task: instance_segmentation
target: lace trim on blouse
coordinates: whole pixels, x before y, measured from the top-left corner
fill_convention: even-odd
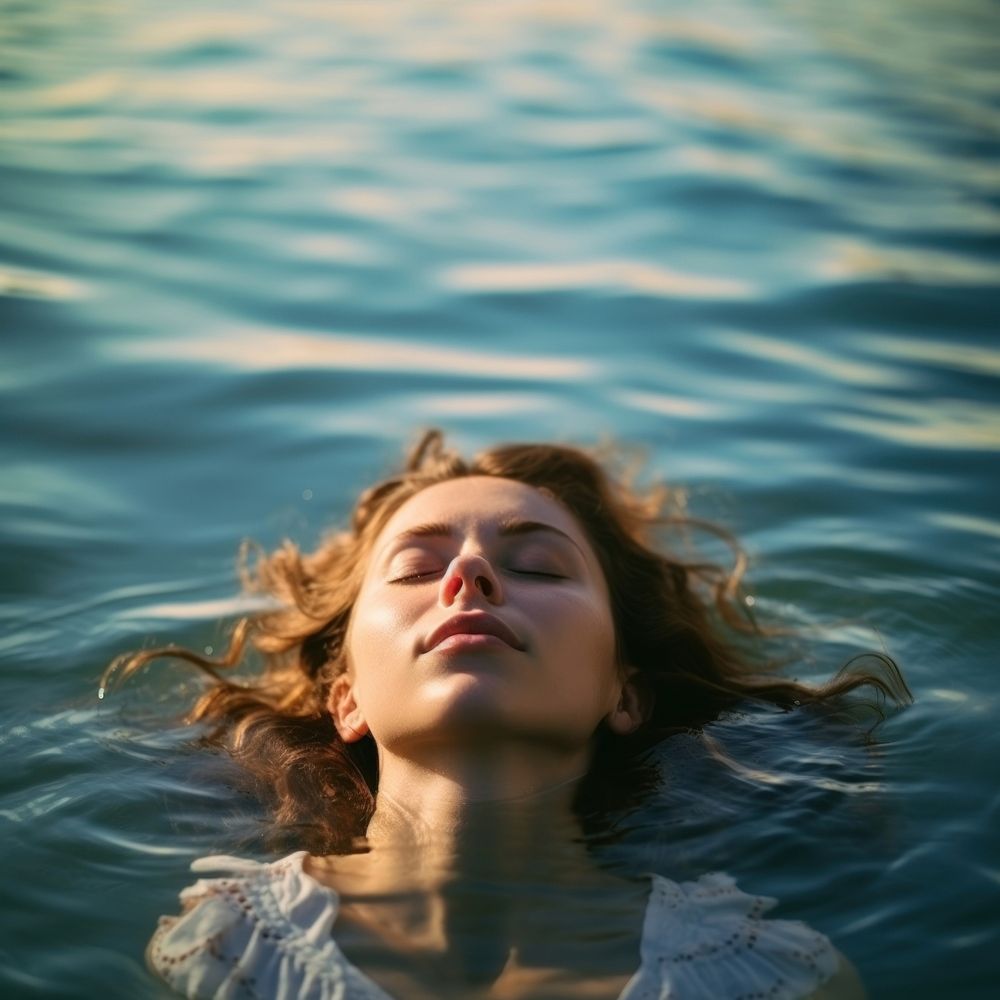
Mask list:
[[[162,917],[146,954],[151,968],[184,997],[217,1000],[395,1000],[344,957],[332,933],[339,908],[339,896],[303,870],[306,853],[302,850],[270,865],[226,856],[205,857],[191,864],[195,872],[226,871],[226,877],[202,878],[180,893],[186,910],[180,917]],[[799,921],[762,919],[776,901],[743,893],[729,876],[717,872],[682,884],[654,874],[641,938],[641,964],[618,1000],[802,1000],[836,972],[838,956],[827,938]]]

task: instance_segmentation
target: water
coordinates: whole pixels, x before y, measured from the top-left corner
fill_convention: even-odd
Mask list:
[[[652,473],[687,485],[692,509],[736,530],[753,556],[751,583],[759,614],[825,631],[803,644],[799,676],[822,677],[858,648],[885,648],[903,664],[917,704],[883,726],[873,747],[799,717],[763,715],[720,723],[714,735],[755,774],[723,772],[682,740],[666,755],[673,781],[651,822],[661,831],[652,862],[681,875],[720,867],[833,936],[878,998],[992,995],[1000,921],[994,608],[998,591],[997,237],[1000,227],[997,6],[987,0],[854,3],[789,2],[396,3],[22,3],[0,2],[0,384],[2,390],[0,788],[6,864],[1,983],[4,996],[159,997],[141,961],[156,915],[173,911],[191,857],[228,847],[252,825],[254,805],[238,795],[224,766],[189,749],[175,715],[193,686],[183,670],[166,668],[102,704],[96,681],[111,655],[154,639],[217,648],[236,610],[233,557],[240,539],[312,541],[423,425],[442,425],[463,448],[517,438],[593,441],[607,435],[644,448]]]

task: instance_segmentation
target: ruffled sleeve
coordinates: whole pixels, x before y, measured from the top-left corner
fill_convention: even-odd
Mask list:
[[[201,879],[180,893],[185,909],[180,917],[162,917],[147,950],[148,965],[176,991],[189,998],[226,1000],[391,1000],[347,961],[330,935],[340,902],[335,894],[303,871],[304,852],[298,852],[270,865],[220,855],[197,860],[191,867],[196,871],[224,870],[225,877]]]
[[[728,874],[712,873],[693,882],[677,883],[655,875],[643,931],[640,969],[619,1000],[765,1000],[800,1000],[810,995],[835,974],[839,963],[836,951],[827,937],[798,921],[764,919],[764,914],[775,905],[775,900],[743,893]]]

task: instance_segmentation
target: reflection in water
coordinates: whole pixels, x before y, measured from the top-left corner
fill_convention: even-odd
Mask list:
[[[314,336],[289,331],[240,329],[225,337],[190,339],[186,341],[150,339],[132,342],[109,342],[103,347],[109,356],[118,358],[196,363],[208,362],[222,367],[243,370],[319,369],[357,371],[403,371],[455,376],[487,376],[491,378],[548,381],[586,378],[594,374],[595,366],[589,361],[552,356],[500,354],[487,351],[460,350],[386,338],[367,338],[328,334]]]
[[[987,376],[1000,376],[1000,351],[984,346],[955,343],[943,340],[915,339],[898,340],[884,335],[867,334],[854,338],[855,346],[878,356],[913,365],[922,364],[932,369],[942,367]]]
[[[842,356],[819,348],[741,331],[717,334],[721,341],[735,344],[744,353],[759,358],[766,358],[780,363],[802,368],[834,382],[866,386],[878,386],[886,388],[900,388],[906,386],[910,381],[905,374],[887,366],[851,360]]]
[[[483,416],[522,418],[529,414],[538,415],[553,409],[553,401],[541,393],[515,392],[478,392],[474,393],[452,393],[445,395],[438,393],[413,398],[414,412],[421,414],[426,423],[433,424],[440,421]]]
[[[626,391],[618,395],[618,401],[624,405],[629,406],[652,413],[670,417],[679,417],[687,419],[718,419],[733,409],[724,403],[692,398],[638,391]]]
[[[890,441],[897,444],[928,449],[955,450],[970,449],[992,451],[1000,447],[1000,416],[996,405],[957,399],[940,399],[918,402],[884,399],[870,402],[872,413],[866,415],[845,413],[831,414],[829,418],[833,425],[865,435]]]
[[[943,512],[930,512],[927,517],[930,522],[947,528],[972,533],[993,540],[1000,541],[1000,524],[997,520]]]
[[[636,293],[665,298],[741,298],[751,296],[754,290],[748,283],[732,279],[681,273],[639,261],[612,260],[556,264],[503,264],[459,266],[451,269],[442,276],[442,283],[447,287],[486,294],[528,292],[555,290],[605,290],[613,294]]]
[[[927,284],[955,285],[966,284],[987,286],[1000,281],[1000,268],[994,263],[933,250],[922,250],[876,246],[847,240],[837,240],[829,246],[827,255],[819,262],[818,271],[824,278],[836,280],[875,280],[879,279]]]
[[[0,297],[4,296],[61,300],[82,298],[88,293],[83,282],[58,275],[36,271],[0,267]]]

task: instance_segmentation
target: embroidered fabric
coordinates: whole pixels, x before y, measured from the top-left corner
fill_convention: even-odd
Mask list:
[[[191,865],[195,872],[225,871],[225,877],[203,878],[180,893],[186,909],[180,917],[162,917],[146,954],[151,968],[175,990],[188,998],[220,1000],[395,1000],[346,959],[332,934],[340,902],[336,894],[302,869],[306,852],[297,852],[269,865],[221,855],[199,859]],[[682,884],[654,874],[642,932],[639,968],[618,1000],[802,1000],[835,974],[838,955],[825,936],[797,921],[763,919],[775,900],[744,894],[727,874],[715,873]]]

